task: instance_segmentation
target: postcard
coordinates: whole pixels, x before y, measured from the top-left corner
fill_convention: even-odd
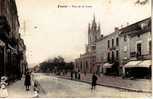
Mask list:
[[[152,12],[151,6],[152,0],[0,0],[0,98],[151,98],[152,96],[152,34],[151,30],[152,24],[151,12]]]

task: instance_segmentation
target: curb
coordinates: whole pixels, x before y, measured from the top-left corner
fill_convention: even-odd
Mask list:
[[[113,88],[118,89],[120,89],[133,92],[140,92],[143,93],[141,92],[146,93],[152,93],[152,91],[147,91],[134,89],[123,87],[116,86],[104,84],[101,84],[97,83],[97,85],[102,86]],[[89,84],[91,84],[91,82],[90,81],[78,80],[67,78],[62,77],[58,76],[56,77],[60,78],[70,80],[81,82]]]

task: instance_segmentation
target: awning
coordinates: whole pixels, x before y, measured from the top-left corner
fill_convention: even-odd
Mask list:
[[[111,68],[113,64],[107,63],[106,62],[103,66],[103,68]]]
[[[145,67],[149,68],[151,65],[151,60],[146,60],[142,61],[139,65],[138,63],[138,67]]]
[[[124,65],[124,68],[137,67],[138,67],[138,63],[139,64],[143,61],[132,61],[128,62],[128,63]]]

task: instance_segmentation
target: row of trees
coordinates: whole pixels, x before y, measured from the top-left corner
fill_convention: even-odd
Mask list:
[[[39,64],[40,68],[39,66],[41,72],[46,72],[44,73],[53,72],[57,73],[61,72],[65,72],[72,71],[74,67],[73,62],[65,62],[64,58],[60,56],[56,57],[52,59],[50,59]]]

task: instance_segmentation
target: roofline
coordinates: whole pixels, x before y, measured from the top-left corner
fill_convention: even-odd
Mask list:
[[[120,31],[122,31],[122,30],[134,25],[144,21],[147,20],[151,19],[151,17],[147,17],[149,18],[146,18],[137,22],[131,24],[118,30],[118,31],[115,31],[103,37],[102,37],[95,42],[98,42],[102,40],[105,39],[109,36],[119,32]]]

